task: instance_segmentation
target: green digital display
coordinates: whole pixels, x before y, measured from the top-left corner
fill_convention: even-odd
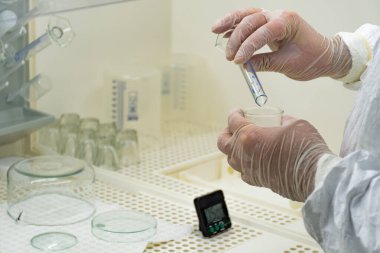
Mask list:
[[[219,203],[205,209],[204,210],[205,215],[208,223],[213,223],[222,219],[225,217],[225,212],[224,214],[222,203]]]

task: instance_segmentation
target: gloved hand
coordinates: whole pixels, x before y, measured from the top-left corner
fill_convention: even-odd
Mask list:
[[[298,80],[309,80],[323,76],[329,76],[333,78],[339,78],[345,76],[350,71],[352,64],[352,60],[348,47],[338,35],[332,38],[328,38],[320,34],[315,30],[296,13],[287,11],[267,11],[260,9],[255,9],[251,8],[232,12],[216,22],[212,29],[213,32],[219,34],[233,29],[227,44],[226,53],[226,58],[240,64],[244,63],[251,59],[254,67],[256,71],[271,71],[283,73],[289,77]],[[254,55],[255,52],[267,44],[273,52],[258,54]]]
[[[244,117],[243,111],[239,110],[235,110],[229,115],[228,126],[218,139],[218,148],[228,156],[228,161],[232,168],[240,172],[243,180],[250,185],[265,187],[269,188],[273,191],[287,198],[298,201],[305,201],[314,188],[314,180],[317,167],[317,163],[320,157],[325,154],[331,154],[331,152],[317,130],[309,123],[303,120],[298,120],[288,116],[284,116],[282,126],[278,127],[260,127],[248,122]]]

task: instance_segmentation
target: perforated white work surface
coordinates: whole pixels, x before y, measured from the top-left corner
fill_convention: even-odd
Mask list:
[[[141,211],[148,213],[159,219],[167,221],[174,224],[193,224],[194,230],[190,236],[178,240],[161,243],[149,243],[145,251],[146,252],[222,252],[245,243],[250,243],[250,247],[254,248],[256,252],[305,253],[314,253],[321,252],[317,249],[289,237],[281,237],[272,233],[240,224],[233,220],[233,228],[218,236],[210,239],[203,238],[197,227],[197,220],[195,210],[157,197],[142,193],[130,193],[116,188],[103,182],[97,181],[95,189],[97,197],[104,202],[116,204],[123,208]],[[3,183],[0,188],[0,199],[3,204],[5,201],[5,187]],[[94,245],[88,244],[87,252],[103,252]],[[14,253],[25,253],[20,252],[15,249]],[[2,226],[0,229],[6,229]],[[272,242],[275,238],[275,244]]]
[[[174,193],[180,198],[192,199],[210,191],[210,189],[206,189],[199,186],[193,185],[159,173],[159,171],[165,168],[210,154],[217,152],[217,139],[223,127],[194,124],[190,122],[177,122],[166,125],[163,138],[148,149],[142,149],[140,153],[141,157],[141,163],[137,165],[124,168],[116,172],[131,178],[137,179],[147,183],[155,188],[168,190]],[[250,202],[227,195],[226,199],[228,207],[231,211],[237,215],[241,214],[271,225],[283,227],[298,233],[306,234],[301,216],[290,213],[285,213],[273,208]]]
[[[223,126],[210,126],[185,122],[177,122],[166,126],[164,138],[158,139],[146,146],[146,141],[140,153],[141,163],[137,165],[127,167],[114,172],[116,176],[109,178],[100,176],[98,180],[106,180],[110,185],[97,181],[97,195],[103,199],[124,206],[129,209],[142,210],[151,214],[158,218],[162,217],[176,225],[190,220],[197,228],[197,221],[194,209],[188,204],[184,205],[183,199],[189,203],[196,197],[209,192],[211,188],[205,188],[187,183],[161,173],[163,169],[205,157],[218,151],[216,144],[218,136]],[[177,241],[160,244],[149,244],[145,252],[222,252],[246,243],[255,248],[255,252],[281,252],[285,253],[320,252],[313,240],[305,232],[301,215],[290,212],[285,212],[275,207],[241,199],[225,193],[226,200],[230,213],[234,217],[239,217],[244,226],[233,220],[233,229],[217,237],[209,239],[202,238],[201,233],[196,229],[190,237]],[[127,193],[120,189],[127,189],[128,181],[141,182],[141,193],[137,194]],[[270,251],[264,247],[270,245]]]

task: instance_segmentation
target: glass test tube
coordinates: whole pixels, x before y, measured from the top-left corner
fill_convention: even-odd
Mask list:
[[[8,69],[2,76],[0,84],[7,79],[9,75],[13,73],[17,69],[25,63],[28,59],[52,44],[52,42],[62,47],[65,47],[69,45],[75,36],[70,23],[67,19],[60,17],[54,16],[49,22],[47,32],[42,35],[38,38],[16,52],[12,52],[13,49],[8,46],[7,53],[8,58],[6,61],[5,65]]]
[[[259,80],[255,70],[254,70],[252,62],[249,61],[244,64],[240,64],[239,67],[245,79],[251,93],[254,98],[257,105],[262,106],[266,103],[268,98],[263,89],[260,80]],[[226,49],[226,45],[228,38],[225,34],[218,34],[215,46],[220,49],[224,50]]]

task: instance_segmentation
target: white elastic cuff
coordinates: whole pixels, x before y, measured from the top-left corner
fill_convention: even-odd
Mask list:
[[[371,50],[370,46],[366,37],[357,33],[353,33],[341,32],[336,35],[341,37],[344,42],[347,46],[350,52],[352,60],[352,66],[348,74],[342,78],[336,79],[343,82],[346,84],[345,87],[351,89],[358,89],[358,84],[354,82],[360,81],[360,77],[366,68],[368,63],[372,56]],[[351,83],[356,84],[351,87],[350,86]]]
[[[319,159],[317,164],[317,168],[315,178],[315,187],[323,180],[324,176],[328,174],[334,167],[334,166],[343,159],[341,157],[331,154],[323,154]]]

